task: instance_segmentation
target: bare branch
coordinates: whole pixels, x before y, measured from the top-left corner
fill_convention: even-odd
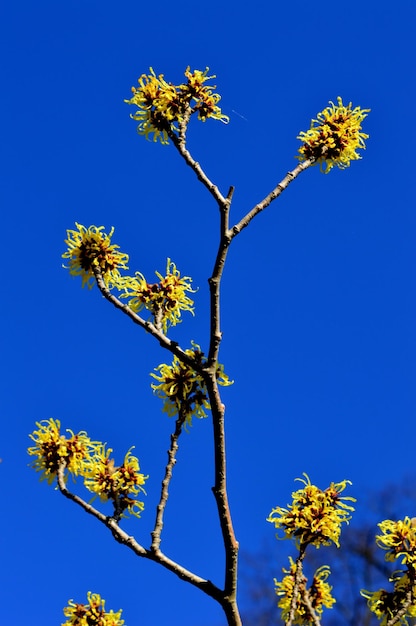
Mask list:
[[[181,361],[185,363],[196,371],[200,372],[200,368],[193,358],[185,353],[176,342],[170,339],[155,325],[149,321],[143,319],[128,307],[128,305],[122,302],[109,290],[104,281],[100,268],[94,266],[93,269],[97,284],[103,296],[117,308],[130,318],[134,323],[140,326],[157,339],[160,345],[178,357]]]
[[[157,509],[154,529],[151,534],[152,538],[151,550],[156,551],[159,549],[161,541],[161,534],[163,527],[163,518],[169,494],[168,492],[174,466],[176,462],[176,456],[178,449],[178,440],[182,430],[182,428],[186,418],[186,414],[182,414],[177,419],[175,425],[175,430],[171,437],[171,444],[167,453],[168,455],[168,462],[165,469],[165,474],[162,483],[161,494]]]
[[[186,146],[186,132],[190,117],[192,113],[192,109],[189,106],[188,109],[179,125],[179,134],[177,135],[172,131],[168,131],[168,134],[174,145],[187,164],[195,173],[198,179],[207,189],[216,201],[220,207],[225,204],[225,199],[217,187],[206,174],[200,165],[192,156]]]
[[[230,235],[229,226],[229,216],[234,187],[230,187],[228,194],[223,204],[220,208],[220,225],[219,242],[217,254],[212,274],[209,279],[210,297],[210,344],[208,358],[208,367],[213,367],[218,360],[218,356],[222,335],[220,323],[220,292],[221,280],[229,247],[232,239]]]
[[[118,542],[130,548],[136,555],[153,561],[161,565],[173,573],[182,580],[191,584],[213,598],[223,606],[227,602],[222,591],[210,581],[198,576],[177,563],[168,557],[159,550],[147,549],[137,542],[134,537],[129,535],[124,531],[120,527],[113,517],[107,517],[90,504],[86,502],[80,497],[70,492],[66,487],[64,474],[65,470],[65,462],[61,462],[57,475],[58,488],[63,495],[80,506],[88,513],[94,516],[107,527]],[[238,626],[238,621],[234,624]]]
[[[302,562],[305,555],[305,551],[301,547],[299,555],[296,561],[295,577],[294,586],[292,592],[291,605],[290,607],[289,618],[284,626],[292,626],[293,622],[295,618],[296,608],[298,595],[300,588],[301,583],[304,581],[303,571],[303,567]]]
[[[272,201],[276,199],[300,173],[304,171],[313,164],[313,160],[309,159],[301,163],[295,168],[287,173],[287,174],[277,186],[259,203],[240,220],[232,229],[232,239],[243,230],[250,223],[253,218],[270,205]]]
[[[308,591],[305,585],[305,587],[301,587],[300,591],[302,598],[308,609],[310,615],[312,619],[315,626],[321,626],[321,622],[316,613],[312,605]]]
[[[225,582],[224,586],[226,595],[235,602],[236,598],[238,554],[239,545],[236,539],[233,527],[228,498],[226,482],[226,464],[225,441],[224,419],[225,407],[221,401],[216,378],[216,370],[210,372],[210,378],[207,382],[207,388],[209,395],[212,415],[213,419],[214,439],[215,477],[215,483],[213,488],[213,492],[217,507],[223,540],[226,558],[225,571]]]
[[[391,619],[386,622],[385,626],[393,626],[398,623],[402,623],[402,619],[406,614],[408,610],[411,606],[413,602],[413,598],[412,589],[409,589],[406,595],[406,599],[401,609]]]

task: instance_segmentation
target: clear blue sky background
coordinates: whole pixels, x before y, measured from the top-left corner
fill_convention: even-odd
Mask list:
[[[114,542],[108,531],[45,484],[28,467],[28,436],[36,421],[55,416],[64,426],[109,443],[119,461],[133,444],[148,478],[145,514],[124,526],[147,546],[173,422],[161,413],[161,403],[151,394],[149,372],[168,357],[154,341],[104,301],[95,287],[90,293],[61,267],[66,229],[77,222],[116,227],[115,240],[129,254],[131,271],[163,271],[168,255],[198,288],[195,319],[190,316],[171,334],[187,347],[191,338],[206,347],[208,338],[207,279],[213,264],[218,226],[217,207],[173,149],[147,142],[136,134],[131,108],[122,102],[140,75],[151,67],[178,84],[187,65],[216,73],[223,111],[232,119],[228,126],[212,121],[190,127],[189,147],[224,193],[234,184],[233,223],[263,198],[296,163],[297,133],[308,128],[311,118],[337,96],[373,111],[364,123],[370,138],[362,160],[325,176],[315,167],[305,173],[234,242],[224,276],[222,361],[236,385],[225,390],[230,501],[238,539],[244,549],[255,549],[274,529],[264,521],[273,506],[287,504],[296,478],[306,471],[323,488],[332,480],[351,479],[360,510],[365,510],[367,489],[402,480],[414,466],[415,419],[415,210],[413,152],[415,144],[414,32],[415,2],[330,4],[273,2],[161,3],[26,0],[3,4],[0,14],[2,107],[1,180],[3,273],[2,278],[2,433],[0,475],[2,498],[0,519],[2,624],[52,626],[63,622],[62,608],[70,597],[82,603],[88,590],[103,594],[110,609],[123,608],[126,626],[206,626],[225,622],[213,601]],[[211,424],[207,418],[183,436],[166,517],[163,547],[167,554],[203,576],[222,582],[222,552],[211,488],[213,482]]]

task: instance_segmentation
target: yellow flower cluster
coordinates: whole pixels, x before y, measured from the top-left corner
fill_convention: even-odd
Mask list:
[[[302,574],[301,580],[298,588],[296,602],[293,624],[304,626],[311,624],[313,621],[313,617],[305,600],[305,596],[307,596],[313,609],[319,617],[322,613],[324,607],[331,608],[336,601],[331,594],[332,587],[326,582],[330,572],[329,567],[324,565],[317,569],[314,575],[311,585],[307,589],[307,578]],[[296,565],[289,556],[290,564],[290,570],[282,569],[286,575],[280,582],[275,579],[275,587],[276,595],[281,596],[277,606],[282,609],[281,617],[284,622],[288,622],[290,613],[295,583],[296,569]]]
[[[143,486],[148,477],[141,474],[138,459],[128,451],[121,466],[115,466],[114,459],[109,458],[113,449],[105,449],[105,444],[99,444],[94,456],[94,462],[90,463],[85,474],[85,487],[91,492],[97,494],[102,502],[113,501],[116,516],[120,518],[126,509],[132,514],[139,517],[144,508],[144,503],[133,498],[141,492],[145,492]]]
[[[121,298],[130,298],[128,305],[135,313],[145,308],[152,312],[156,324],[161,323],[164,333],[166,333],[169,326],[173,326],[181,321],[181,311],[188,311],[193,314],[193,300],[187,296],[187,292],[195,293],[191,286],[192,280],[189,276],[181,277],[174,263],[167,258],[166,275],[162,276],[159,272],[155,272],[160,282],[151,284],[147,282],[143,274],[136,272],[135,277],[126,277],[120,284],[124,289],[126,293],[122,294]]]
[[[356,501],[351,497],[341,497],[340,495],[350,481],[345,480],[339,483],[332,483],[325,491],[311,484],[309,477],[304,473],[305,479],[297,479],[304,483],[305,487],[291,494],[293,501],[289,509],[277,507],[272,510],[267,520],[275,525],[276,529],[282,529],[286,538],[295,539],[297,545],[303,548],[310,544],[320,547],[322,545],[328,545],[332,542],[339,546],[339,538],[341,530],[341,524],[351,519],[350,513],[354,508],[346,504],[345,500]]]
[[[141,272],[136,272],[135,277],[121,276],[120,269],[127,269],[128,255],[118,251],[119,246],[110,243],[114,228],[107,234],[103,232],[104,227],[91,226],[87,228],[76,222],[77,230],[67,230],[67,238],[65,242],[69,248],[61,257],[69,260],[69,270],[72,275],[82,277],[82,286],[86,285],[91,289],[96,280],[94,268],[99,271],[106,285],[109,289],[115,288],[123,292],[120,298],[130,298],[128,305],[132,311],[138,312],[144,308],[148,309],[153,315],[154,323],[166,333],[168,328],[179,323],[183,311],[194,312],[193,301],[187,294],[196,292],[191,287],[192,279],[187,276],[181,277],[180,273],[175,264],[168,257],[166,268],[166,276],[156,272],[156,276],[160,279],[158,283],[148,283]]]
[[[369,608],[381,620],[381,626],[384,626],[397,617],[396,624],[407,624],[407,617],[416,617],[416,518],[405,517],[402,521],[385,520],[379,524],[382,534],[376,536],[377,545],[386,551],[385,557],[387,561],[394,561],[401,558],[401,564],[408,566],[406,571],[396,571],[390,580],[394,585],[393,591],[389,592],[383,589],[373,592],[362,590],[361,594],[367,599]]]
[[[371,109],[353,108],[351,101],[346,107],[343,103],[342,99],[338,97],[336,106],[333,102],[321,112],[317,114],[317,119],[312,120],[310,129],[306,132],[302,131],[298,137],[303,143],[299,150],[299,160],[304,161],[310,159],[320,164],[321,170],[328,173],[335,165],[342,169],[347,168],[352,160],[361,159],[356,149],[365,149],[365,141],[370,135],[361,132],[361,123]]]
[[[151,373],[152,377],[159,382],[151,385],[156,395],[164,401],[163,410],[170,416],[178,415],[183,417],[188,425],[192,425],[192,417],[202,418],[207,416],[204,409],[211,409],[204,379],[198,372],[186,364],[180,361],[178,357],[174,356],[172,365],[162,364],[155,368],[158,374]],[[206,362],[206,358],[198,345],[193,342],[193,348],[184,352],[194,360],[196,365],[202,365]],[[222,364],[217,365],[217,376],[218,384],[225,386],[233,384],[225,373]]]
[[[67,230],[67,238],[65,242],[69,249],[61,256],[69,261],[69,270],[71,275],[82,277],[82,285],[92,288],[95,282],[94,267],[99,269],[105,282],[108,287],[117,286],[120,279],[120,268],[127,269],[128,255],[118,251],[119,246],[110,243],[114,228],[107,234],[103,232],[104,226],[97,227],[93,225],[87,228],[80,224],[76,223],[77,230]]]
[[[125,622],[121,618],[122,609],[115,613],[111,609],[109,612],[105,611],[105,601],[101,598],[99,594],[88,592],[87,596],[88,604],[82,604],[76,603],[72,600],[69,601],[68,606],[63,609],[64,615],[69,619],[61,625],[63,626],[122,626]]]
[[[152,133],[154,141],[160,140],[162,144],[168,144],[169,134],[179,131],[176,124],[182,122],[196,112],[199,119],[203,121],[210,117],[228,124],[229,118],[223,114],[218,104],[220,96],[213,92],[215,86],[205,85],[205,82],[216,76],[208,76],[208,68],[203,72],[199,70],[190,71],[189,65],[185,72],[187,82],[176,86],[165,81],[163,74],[156,75],[151,67],[149,75],[144,74],[138,79],[139,87],[132,87],[133,98],[124,101],[139,108],[130,118],[139,122],[137,130],[149,140]]]
[[[119,467],[115,466],[114,460],[110,458],[111,448],[106,451],[104,443],[91,441],[85,432],[81,432],[76,435],[68,431],[72,436],[68,438],[60,433],[60,424],[59,420],[50,419],[36,424],[39,428],[29,435],[36,445],[28,449],[28,454],[35,457],[32,466],[35,470],[41,472],[41,480],[47,478],[49,485],[53,482],[62,463],[69,474],[83,477],[85,487],[91,492],[100,496],[101,501],[112,501],[114,508],[114,515],[119,519],[126,511],[138,517],[144,508],[144,504],[133,497],[144,491],[143,485],[148,477],[140,473],[139,461],[129,451],[126,455],[123,464]]]
[[[38,429],[28,436],[34,441],[35,446],[28,448],[29,455],[36,457],[32,464],[35,470],[41,472],[41,480],[46,479],[50,485],[54,481],[61,462],[63,461],[68,471],[75,476],[84,474],[86,461],[94,452],[97,442],[92,442],[84,431],[75,435],[72,431],[68,430],[71,435],[68,439],[65,435],[60,434],[60,421],[51,419],[36,423]]]
[[[416,518],[405,517],[404,520],[392,521],[394,520],[385,520],[378,525],[382,532],[382,534],[376,536],[377,545],[381,548],[387,551],[385,557],[386,561],[393,561],[402,556],[401,564],[416,564]]]

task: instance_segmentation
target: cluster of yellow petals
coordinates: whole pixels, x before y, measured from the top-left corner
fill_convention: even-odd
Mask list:
[[[72,600],[69,601],[68,606],[63,609],[64,614],[68,619],[61,626],[122,626],[125,622],[121,618],[122,609],[115,613],[111,609],[109,612],[105,611],[105,601],[101,598],[99,594],[88,592],[87,596],[88,604],[82,604],[76,603]]]
[[[60,421],[51,419],[36,423],[38,429],[28,436],[36,443],[33,447],[28,448],[29,455],[34,456],[33,466],[35,470],[41,472],[41,480],[46,479],[50,485],[54,480],[59,469],[61,463],[64,462],[66,469],[75,476],[82,475],[85,471],[88,460],[93,453],[98,442],[92,442],[85,432],[81,432],[75,435],[72,431],[67,430],[71,435],[69,438],[60,433]]]
[[[110,458],[111,448],[106,451],[104,443],[91,441],[85,432],[81,432],[75,435],[70,430],[71,437],[67,438],[60,433],[60,424],[59,420],[50,419],[37,423],[38,429],[29,436],[36,444],[28,449],[28,454],[35,457],[32,466],[35,470],[41,472],[41,480],[47,479],[49,484],[53,482],[61,466],[64,465],[65,470],[74,477],[81,476],[84,480],[84,485],[90,492],[100,496],[101,501],[111,501],[114,507],[114,515],[118,520],[126,511],[138,517],[144,507],[144,503],[134,499],[137,494],[144,491],[143,485],[148,477],[140,473],[139,461],[129,451],[126,455],[123,464],[119,467],[115,466],[114,460]]]
[[[144,508],[144,503],[133,498],[141,492],[145,493],[143,486],[148,477],[140,473],[139,460],[128,451],[121,466],[116,466],[114,460],[110,458],[111,448],[106,449],[104,444],[100,444],[95,451],[93,462],[89,466],[84,478],[84,484],[89,491],[98,495],[102,502],[112,501],[115,509],[115,517],[121,517],[126,509],[132,514],[139,517]]]
[[[159,272],[155,272],[160,281],[156,283],[148,283],[141,272],[136,272],[135,277],[125,277],[120,284],[126,292],[121,295],[122,298],[130,298],[128,305],[131,310],[138,312],[144,308],[148,309],[152,313],[156,326],[161,325],[165,334],[169,326],[173,326],[179,323],[182,311],[187,311],[193,313],[193,301],[186,293],[195,293],[191,286],[192,280],[189,276],[181,277],[180,273],[175,264],[167,258],[166,275],[162,276]]]
[[[399,558],[401,563],[406,565],[407,569],[396,571],[390,580],[394,585],[392,592],[383,589],[373,592],[364,590],[360,593],[367,599],[368,607],[381,621],[381,626],[384,626],[399,615],[398,619],[393,623],[402,624],[408,624],[407,617],[416,617],[416,518],[405,517],[402,521],[385,520],[378,524],[382,534],[376,536],[377,545],[386,551],[385,559],[392,562]]]
[[[182,311],[194,312],[193,301],[188,294],[197,291],[191,288],[192,280],[189,276],[182,276],[174,263],[168,257],[166,268],[166,275],[155,272],[160,282],[148,283],[142,273],[136,272],[134,277],[120,275],[120,269],[127,269],[128,255],[119,251],[119,246],[111,243],[114,227],[108,235],[103,230],[103,226],[97,227],[93,225],[87,228],[76,222],[77,230],[67,230],[67,238],[65,242],[68,247],[62,257],[69,260],[69,270],[72,275],[82,277],[82,286],[92,287],[96,281],[96,271],[98,270],[103,279],[106,286],[110,289],[116,288],[121,293],[120,298],[129,298],[128,307],[136,313],[145,308],[152,313],[155,325],[166,333],[169,327],[180,323]]]
[[[304,473],[305,479],[297,479],[304,483],[305,487],[292,493],[293,502],[288,509],[280,507],[273,508],[267,520],[275,525],[276,529],[283,530],[285,538],[295,539],[297,545],[303,548],[310,544],[320,547],[322,545],[328,545],[332,542],[338,546],[342,522],[348,522],[351,517],[350,512],[355,509],[351,506],[346,504],[345,500],[356,501],[351,497],[341,497],[340,495],[350,481],[345,480],[339,483],[331,483],[327,489],[323,490],[311,484],[309,477]]]
[[[205,409],[211,409],[204,379],[197,371],[174,356],[172,365],[162,364],[155,369],[159,374],[151,373],[151,376],[159,382],[151,386],[157,396],[164,401],[163,410],[170,416],[177,415],[183,417],[188,425],[192,425],[192,417],[203,418],[207,416]],[[193,343],[193,348],[185,351],[188,356],[192,358],[197,366],[201,366],[207,361],[199,345]],[[217,364],[217,380],[219,385],[226,386],[233,384],[224,371],[223,365]]]
[[[378,524],[382,534],[376,536],[377,545],[381,548],[387,551],[385,557],[386,561],[393,561],[402,556],[401,564],[416,564],[416,518],[406,517],[402,520],[395,521],[391,520],[385,520]]]
[[[127,269],[128,255],[119,251],[119,246],[110,243],[114,228],[107,234],[103,232],[104,226],[97,227],[93,225],[87,228],[76,222],[77,230],[67,230],[67,238],[65,242],[69,248],[61,257],[69,260],[69,270],[71,275],[82,277],[82,287],[92,288],[95,282],[94,268],[99,270],[107,287],[117,286],[120,279],[120,269]]]
[[[346,107],[343,103],[342,99],[338,97],[336,106],[333,102],[321,112],[317,114],[317,119],[312,120],[310,129],[306,132],[302,131],[298,137],[303,143],[299,150],[298,158],[302,161],[310,159],[320,164],[321,170],[327,173],[335,166],[343,169],[349,166],[351,161],[361,159],[356,149],[365,149],[365,141],[370,135],[361,132],[361,123],[370,110],[357,107],[353,109],[351,101]]]
[[[132,87],[133,97],[125,102],[138,108],[131,118],[139,122],[137,129],[139,134],[144,135],[148,140],[153,133],[153,142],[158,140],[163,144],[168,144],[169,134],[179,131],[176,124],[184,121],[185,117],[189,118],[192,114],[197,113],[199,119],[203,121],[210,117],[228,124],[229,118],[223,114],[218,104],[220,96],[213,92],[215,86],[205,85],[205,82],[216,76],[208,76],[208,68],[203,72],[199,70],[191,71],[189,66],[184,73],[188,82],[178,85],[174,85],[165,81],[163,74],[156,75],[152,67],[149,75],[144,74],[138,79],[139,87]]]
[[[309,588],[307,587],[308,579],[302,574],[298,588],[293,623],[301,626],[305,626],[313,623],[313,617],[305,600],[306,595],[314,611],[319,617],[322,613],[324,607],[331,608],[335,601],[331,593],[332,587],[326,582],[330,574],[330,570],[328,566],[324,565],[317,569],[315,573],[311,584]],[[282,609],[281,618],[286,623],[289,619],[295,585],[296,565],[289,556],[290,564],[290,570],[282,569],[286,575],[280,582],[275,579],[275,587],[276,595],[281,596],[277,606]]]

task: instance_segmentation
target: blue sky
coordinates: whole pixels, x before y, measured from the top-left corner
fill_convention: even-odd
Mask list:
[[[1,10],[2,101],[1,190],[3,217],[2,395],[3,435],[0,450],[3,511],[0,520],[2,619],[17,626],[52,626],[63,622],[62,608],[70,597],[81,603],[90,589],[106,598],[108,608],[121,609],[127,626],[204,626],[224,623],[221,613],[210,599],[115,543],[106,529],[46,485],[28,467],[28,436],[37,420],[59,418],[64,428],[87,431],[91,438],[108,442],[119,461],[133,444],[144,473],[150,475],[143,519],[124,526],[147,546],[173,422],[161,413],[161,403],[151,394],[149,372],[168,358],[158,345],[103,300],[97,289],[87,291],[61,267],[65,233],[76,222],[116,227],[114,240],[130,255],[130,269],[142,271],[151,281],[153,270],[163,271],[168,255],[198,287],[195,318],[189,316],[170,334],[187,348],[191,339],[206,347],[208,336],[207,280],[213,264],[218,226],[217,207],[173,149],[138,137],[124,98],[148,66],[178,84],[186,67],[212,70],[230,124],[194,122],[189,131],[189,148],[223,192],[236,187],[231,217],[234,223],[269,192],[296,163],[297,133],[308,128],[311,118],[337,97],[372,110],[363,129],[371,135],[361,161],[325,177],[316,167],[308,170],[233,242],[224,277],[222,322],[224,334],[221,359],[235,386],[223,390],[226,405],[229,493],[237,536],[244,550],[256,548],[274,529],[264,521],[273,506],[287,504],[296,477],[306,471],[320,487],[348,477],[364,512],[367,489],[403,481],[412,469],[415,434],[415,208],[413,176],[414,118],[414,3],[258,3],[245,6],[234,0],[217,5],[160,2],[153,4],[81,0],[26,2],[4,4]],[[168,555],[220,585],[222,578],[222,553],[211,488],[213,480],[210,419],[198,421],[181,442],[166,518],[163,547]]]

